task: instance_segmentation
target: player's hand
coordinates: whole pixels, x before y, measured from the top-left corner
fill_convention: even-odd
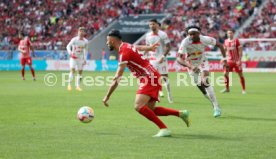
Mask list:
[[[108,102],[109,98],[108,96],[105,96],[102,101],[107,108],[109,105],[107,102]]]
[[[229,71],[229,66],[226,60],[223,60],[223,67],[225,67],[227,72]]]
[[[192,69],[194,73],[199,73],[200,71],[201,70],[197,67],[193,67],[190,69]]]
[[[237,65],[241,65],[241,61],[237,61],[236,64]]]
[[[74,53],[71,53],[70,56],[71,58],[76,59],[77,59],[77,58]]]
[[[163,63],[165,57],[163,55],[159,60],[158,62],[159,64]]]
[[[150,47],[148,51],[155,51],[158,46],[160,46],[159,40],[158,42],[154,43],[156,44],[150,45]]]
[[[86,65],[87,64],[86,60],[84,60],[83,65]]]

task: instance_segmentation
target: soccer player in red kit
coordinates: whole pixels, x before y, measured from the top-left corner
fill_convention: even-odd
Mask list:
[[[157,48],[158,44],[154,44],[149,46],[136,46],[126,43],[121,40],[121,36],[119,30],[111,30],[108,34],[106,43],[110,50],[114,50],[119,53],[118,68],[116,74],[108,91],[105,97],[103,99],[104,106],[108,106],[108,101],[111,95],[117,87],[121,78],[126,67],[130,70],[135,77],[139,79],[139,88],[136,94],[135,104],[134,104],[136,111],[155,124],[160,128],[159,132],[153,137],[164,137],[171,136],[171,132],[167,128],[167,127],[157,116],[166,116],[171,115],[179,117],[189,126],[189,112],[186,110],[176,110],[159,106],[155,106],[157,100],[159,102],[158,93],[162,89],[161,82],[161,77],[157,70],[151,65],[147,59],[143,57],[143,54],[141,54],[136,50],[143,51],[152,51]]]
[[[227,34],[228,39],[225,40],[224,45],[227,55],[227,60],[229,67],[229,71],[228,71],[224,68],[225,83],[226,89],[225,89],[220,92],[225,93],[230,92],[229,83],[229,72],[233,72],[234,69],[236,73],[237,72],[240,78],[240,82],[242,86],[242,94],[246,94],[245,87],[245,79],[243,74],[241,58],[242,58],[242,47],[240,44],[239,40],[234,38],[233,35],[233,31],[228,29]]]
[[[23,81],[24,79],[25,81],[25,66],[26,64],[29,65],[33,78],[34,82],[36,80],[35,76],[35,72],[32,66],[32,59],[30,54],[30,50],[32,50],[32,54],[34,54],[34,49],[31,43],[29,38],[28,37],[24,37],[22,33],[19,33],[19,37],[20,41],[19,44],[18,49],[20,53],[20,62],[22,67],[21,72]]]

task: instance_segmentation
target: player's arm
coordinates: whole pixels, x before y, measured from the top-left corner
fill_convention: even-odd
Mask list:
[[[20,48],[20,44],[18,47],[18,51],[21,53],[25,53],[25,51]]]
[[[103,99],[103,102],[106,107],[110,106],[107,104],[109,103],[107,103],[110,97],[117,87],[119,83],[125,69],[125,67],[128,65],[125,63],[121,63],[118,68],[115,76],[113,79],[111,86],[110,86],[106,95]]]
[[[156,43],[152,45],[146,46],[148,45],[135,45],[135,48],[140,51],[155,51],[156,48],[160,45],[158,41],[157,43]]]
[[[70,57],[75,58],[76,58],[73,53],[72,49],[74,41],[72,38],[71,41],[67,44],[66,48],[68,53]]]
[[[84,58],[83,56],[84,61],[83,65],[84,64],[85,66],[88,52],[88,41],[85,45],[84,50],[84,55],[83,53]]]
[[[240,63],[243,56],[243,49],[241,45],[240,44],[239,40],[237,38],[237,43],[238,51],[240,59],[239,58],[240,62],[239,60]]]
[[[229,67],[227,61],[226,57],[226,53],[224,47],[221,43],[217,42],[215,46],[219,48],[221,52],[223,58],[222,59],[223,65],[228,68]]]
[[[30,49],[32,52],[32,56],[35,57],[34,48],[33,44],[30,42]]]

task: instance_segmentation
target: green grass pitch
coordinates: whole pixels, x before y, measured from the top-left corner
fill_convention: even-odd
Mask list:
[[[50,72],[37,72],[37,82],[32,82],[29,71],[26,71],[26,81],[22,81],[19,72],[0,72],[0,159],[121,159],[199,159],[203,158],[218,159],[230,158],[241,159],[276,159],[276,74],[270,73],[245,73],[248,94],[242,96],[239,80],[236,74],[233,74],[233,85],[229,94],[220,94],[219,92],[223,87],[216,86],[215,88],[218,100],[222,108],[223,113],[221,118],[217,119],[212,117],[211,104],[204,98],[196,87],[176,87],[176,73],[171,73],[170,77],[175,104],[169,104],[165,97],[159,105],[180,109],[190,109],[192,124],[190,128],[186,127],[183,121],[175,117],[161,117],[171,130],[173,136],[168,138],[151,138],[158,130],[156,126],[140,115],[134,110],[133,106],[136,87],[119,87],[109,101],[110,108],[104,107],[101,101],[107,90],[107,86],[83,87],[83,92],[68,92],[59,80],[55,87],[46,86],[43,81],[44,75]],[[92,123],[86,124],[80,123],[76,118],[77,109],[86,104],[94,109],[96,117]],[[85,72],[83,76],[103,76],[111,75],[115,73]],[[57,75],[60,81],[61,72],[53,72]]]

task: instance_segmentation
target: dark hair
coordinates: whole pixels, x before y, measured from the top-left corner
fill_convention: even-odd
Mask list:
[[[201,28],[200,27],[195,25],[190,25],[192,26],[188,26],[185,30],[187,34],[189,30],[193,28],[200,30],[198,31],[201,32]]]
[[[157,24],[161,24],[156,20],[158,19],[152,19],[148,22],[153,22]]]
[[[161,27],[161,23],[157,22],[159,23],[157,23],[159,27]]]
[[[20,35],[24,37],[24,33],[23,32],[19,32],[18,35]]]
[[[117,37],[115,38],[122,39],[122,37],[119,30],[116,30],[115,29],[111,30],[108,34],[108,36]]]

